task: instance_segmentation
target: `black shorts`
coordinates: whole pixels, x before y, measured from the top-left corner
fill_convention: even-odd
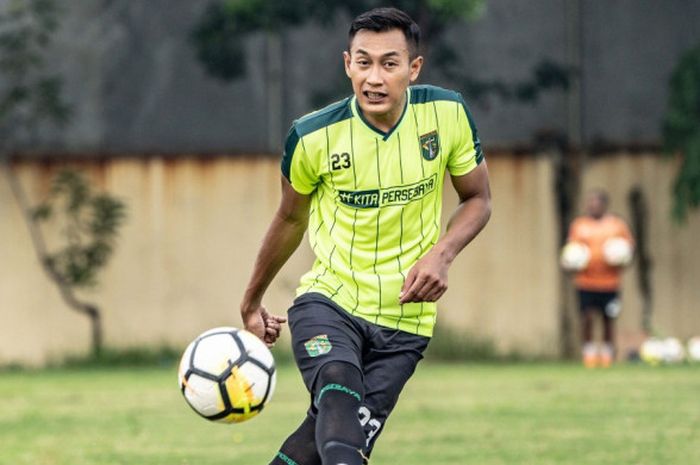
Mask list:
[[[367,453],[370,452],[381,429],[394,407],[405,384],[414,372],[431,338],[376,325],[351,315],[325,296],[317,293],[308,293],[297,298],[288,312],[288,317],[294,355],[305,384],[311,395],[311,406],[308,413],[314,418],[317,412],[314,403],[317,376],[322,366],[329,362],[345,362],[357,367],[363,375],[364,397],[359,415],[367,436]]]
[[[619,295],[617,291],[604,292],[581,290],[579,288],[578,293],[580,310],[582,313],[593,309],[594,310],[600,311],[605,318],[612,319],[616,318],[619,314],[621,309]]]

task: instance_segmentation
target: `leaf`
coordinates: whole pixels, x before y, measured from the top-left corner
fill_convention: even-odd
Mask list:
[[[697,209],[700,205],[700,45],[684,53],[673,72],[670,82],[670,91],[668,109],[663,122],[662,129],[665,151],[670,154],[680,154],[683,160],[674,180],[673,193],[674,201],[673,216],[678,222],[682,222],[686,219],[690,209]]]
[[[46,220],[50,218],[52,213],[52,206],[48,203],[43,203],[38,206],[33,210],[32,214],[32,218],[36,221],[42,221]]]

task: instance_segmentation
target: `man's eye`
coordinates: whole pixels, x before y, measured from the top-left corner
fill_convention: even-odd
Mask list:
[[[358,60],[357,63],[362,66],[365,66],[369,64],[369,62],[365,60]]]
[[[396,62],[387,62],[386,61],[385,66],[390,68],[398,66]]]

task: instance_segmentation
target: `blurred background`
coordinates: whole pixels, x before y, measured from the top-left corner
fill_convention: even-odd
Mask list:
[[[0,267],[0,365],[40,365],[106,348],[183,348],[197,333],[217,325],[240,325],[238,307],[258,246],[279,199],[280,154],[284,136],[293,119],[351,93],[340,62],[349,21],[355,14],[386,2],[118,0],[1,0],[0,5]],[[559,270],[558,259],[570,220],[581,211],[582,194],[595,187],[609,191],[612,210],[629,222],[638,242],[637,259],[625,274],[619,336],[620,358],[633,354],[648,334],[686,339],[700,333],[700,216],[697,211],[700,192],[700,0],[620,0],[613,2],[574,0],[409,0],[385,3],[404,8],[419,22],[425,35],[426,66],[420,81],[459,90],[466,98],[478,126],[491,173],[495,212],[486,230],[460,256],[450,271],[450,289],[438,306],[444,356],[560,358],[578,354],[578,320],[569,277]],[[306,241],[268,290],[266,305],[279,314],[288,308],[300,275],[309,267],[313,257]],[[446,194],[445,213],[457,204],[454,194]]]

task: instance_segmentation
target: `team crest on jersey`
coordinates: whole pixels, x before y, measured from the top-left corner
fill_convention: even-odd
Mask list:
[[[440,148],[439,140],[439,136],[437,131],[432,131],[428,133],[421,136],[420,137],[421,152],[423,157],[424,158],[429,161],[433,160],[438,156]]]
[[[304,343],[306,350],[310,357],[317,357],[328,353],[332,350],[332,345],[327,335],[325,334],[313,337]]]

